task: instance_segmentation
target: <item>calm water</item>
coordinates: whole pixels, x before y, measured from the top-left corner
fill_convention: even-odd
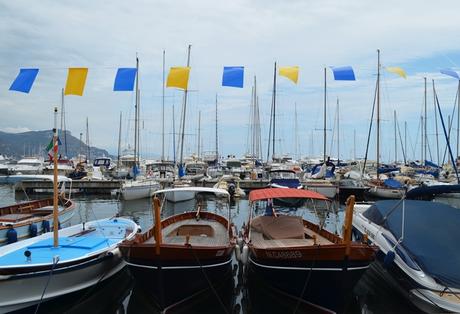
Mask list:
[[[295,308],[297,313],[305,313],[301,303],[261,286],[249,287],[243,287],[241,272],[235,261],[234,266],[234,277],[231,281],[222,283],[215,293],[211,292],[201,295],[186,302],[179,307],[171,309],[170,313],[293,313]],[[149,297],[136,284],[126,269],[116,276],[80,293],[75,293],[40,305],[40,313],[154,313],[158,311]],[[115,198],[100,198],[92,196],[75,195],[76,210],[72,220],[73,224],[91,220],[114,216],[118,214],[132,217],[145,231],[153,222],[152,209],[149,199],[130,201],[120,201]],[[354,292],[355,296],[346,313],[408,313],[417,312],[411,305],[388,287],[374,271],[368,271],[357,285]],[[336,202],[330,211],[315,211],[302,210],[302,215],[314,222],[323,224],[325,228],[331,231],[340,233],[344,211]],[[241,226],[247,219],[249,214],[248,201],[244,199],[235,201],[230,204],[231,218],[239,230]],[[11,186],[0,186],[0,207],[27,198],[24,194],[14,194]],[[218,201],[207,200],[205,205],[209,210],[213,210],[225,216],[229,213],[224,205]],[[168,206],[165,211],[166,215],[181,212],[194,205],[192,201]],[[35,308],[25,312],[34,313]]]

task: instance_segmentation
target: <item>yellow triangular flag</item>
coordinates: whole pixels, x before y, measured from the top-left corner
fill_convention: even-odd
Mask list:
[[[186,90],[188,86],[189,75],[191,67],[171,67],[167,79],[166,87],[174,87]]]
[[[398,67],[385,67],[385,69],[389,72],[396,74],[406,79],[407,78],[406,73],[402,68]]]
[[[88,68],[69,68],[68,73],[66,85],[64,94],[67,95],[75,95],[82,96],[85,85],[87,75],[88,71]]]
[[[299,67],[297,66],[286,66],[284,67],[279,67],[279,75],[281,76],[285,76],[296,84],[297,84],[298,80],[299,72]]]

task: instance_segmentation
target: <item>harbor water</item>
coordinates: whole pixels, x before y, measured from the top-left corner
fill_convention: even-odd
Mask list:
[[[307,313],[303,303],[294,297],[281,294],[256,283],[251,286],[246,285],[240,269],[235,259],[234,264],[234,278],[228,282],[222,282],[222,286],[210,288],[208,292],[192,297],[168,309],[167,313]],[[160,312],[152,300],[136,283],[126,268],[122,272],[107,280],[102,280],[94,287],[40,304],[38,313],[152,313]],[[418,313],[415,308],[382,280],[379,273],[372,266],[354,288],[354,296],[347,309],[347,313]],[[114,197],[105,198],[83,195],[75,195],[76,209],[71,224],[118,215],[131,217],[146,231],[153,222],[152,207],[149,199],[130,201],[121,201]],[[331,232],[341,233],[344,212],[343,206],[335,202],[330,210],[312,211],[303,209],[301,214],[309,220],[322,225]],[[249,217],[249,204],[247,199],[233,200],[230,205],[231,218],[238,230]],[[28,196],[22,193],[14,193],[12,186],[2,185],[0,189],[0,207],[22,200],[26,200]],[[165,210],[164,215],[182,212],[193,207],[193,201],[169,204]],[[227,209],[217,201],[209,200],[205,202],[205,208],[227,216]],[[23,313],[35,313],[36,307],[20,312]],[[186,285],[186,282],[178,282],[177,285]],[[28,197],[36,199],[36,195]]]

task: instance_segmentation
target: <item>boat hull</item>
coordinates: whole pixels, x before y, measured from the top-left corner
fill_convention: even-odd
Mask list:
[[[156,190],[158,190],[158,185],[148,185],[146,186],[131,186],[124,188],[121,189],[121,194],[123,199],[126,200],[132,200],[146,198],[151,197]]]
[[[41,297],[45,286],[47,286],[45,293],[43,296],[43,301],[49,300],[59,296],[80,290],[91,286],[101,281],[108,279],[122,269],[125,265],[118,249],[114,249],[107,254],[94,260],[90,260],[84,263],[66,267],[61,267],[54,270],[51,278],[49,281],[49,271],[26,273],[9,277],[0,277],[0,289],[2,293],[0,296],[0,313],[4,313],[32,306],[41,302]]]
[[[195,197],[195,193],[193,192],[178,191],[176,192],[169,192],[165,194],[166,199],[170,202],[182,202],[194,199]]]
[[[305,261],[299,262],[287,261],[277,262],[260,260],[253,257],[249,257],[248,280],[255,280],[263,282],[268,285],[292,296],[337,312],[343,312],[351,298],[353,288],[369,266],[369,262],[347,262],[343,260],[339,261]]]
[[[232,268],[232,261],[231,256],[226,256],[224,259],[202,260],[199,256],[200,264],[193,260],[185,263],[173,263],[165,261],[155,263],[138,260],[131,260],[128,264],[129,270],[135,279],[137,284],[152,297],[156,304],[162,309],[164,309],[172,305],[199,294],[207,290],[218,286],[225,280],[231,279],[233,275]]]
[[[309,183],[304,183],[304,188],[311,191],[314,191],[332,199],[333,197],[334,199],[337,194],[338,190],[337,186],[333,185],[328,185]]]
[[[401,199],[405,194],[405,190],[403,189],[397,189],[381,187],[374,186],[369,189],[366,193],[371,196],[375,198],[396,199]]]

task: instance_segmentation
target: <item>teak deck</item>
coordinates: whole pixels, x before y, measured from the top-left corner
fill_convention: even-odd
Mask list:
[[[185,245],[187,240],[187,235],[189,235],[189,244],[197,246],[223,246],[228,245],[229,241],[228,231],[224,225],[216,221],[201,218],[200,220],[190,219],[183,220],[173,223],[162,229],[162,238],[163,244]],[[150,237],[145,243],[155,243],[154,237]]]

